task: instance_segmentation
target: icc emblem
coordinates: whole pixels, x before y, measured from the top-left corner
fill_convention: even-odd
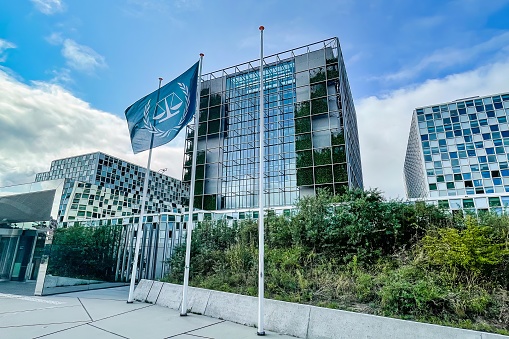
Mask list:
[[[173,129],[177,132],[182,128],[182,124],[185,122],[190,99],[189,96],[189,89],[184,83],[178,83],[184,97],[184,100],[174,92],[173,92],[157,102],[155,111],[153,117],[154,125],[149,117],[150,111],[150,100],[146,103],[144,111],[144,122],[145,128],[156,136],[164,138],[168,136]],[[177,115],[181,117],[176,125],[172,124],[160,124]],[[170,125],[168,129],[164,125]]]

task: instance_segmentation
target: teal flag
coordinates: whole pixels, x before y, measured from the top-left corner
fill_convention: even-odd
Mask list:
[[[197,86],[199,62],[198,62],[181,75],[158,90],[151,93],[137,101],[125,110],[125,114],[130,135],[133,152],[137,153],[166,144],[175,138],[180,131],[191,121],[195,112],[196,104]]]

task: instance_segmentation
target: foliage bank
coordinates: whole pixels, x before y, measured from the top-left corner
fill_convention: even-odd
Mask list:
[[[276,299],[434,323],[509,334],[509,217],[487,214],[477,218],[450,215],[436,207],[419,203],[409,204],[398,201],[386,201],[378,191],[350,191],[341,196],[333,197],[323,192],[315,197],[301,199],[297,204],[298,212],[290,217],[269,215],[265,222],[266,245],[265,271],[266,297]],[[247,220],[229,225],[224,221],[201,223],[193,233],[191,259],[190,283],[194,286],[256,296],[257,286],[258,235],[256,221]],[[176,250],[171,260],[172,272],[165,280],[176,283],[182,283],[185,245]]]

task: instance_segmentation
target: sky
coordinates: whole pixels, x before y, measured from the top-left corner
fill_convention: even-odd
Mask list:
[[[148,152],[133,155],[123,111],[135,101],[157,88],[158,76],[170,81],[191,66],[204,53],[203,72],[207,73],[255,59],[259,56],[259,26],[264,25],[265,56],[332,37],[339,38],[357,114],[363,173],[365,188],[378,188],[389,198],[404,198],[403,165],[412,112],[415,107],[435,104],[471,96],[509,92],[509,0],[426,0],[313,0],[278,1],[274,0],[213,1],[199,0],[17,0],[3,3],[0,13],[0,187],[34,181],[36,173],[49,170],[51,160],[99,150],[146,167]],[[180,134],[174,141],[153,151],[152,170],[167,169],[167,175],[181,178],[184,138]]]

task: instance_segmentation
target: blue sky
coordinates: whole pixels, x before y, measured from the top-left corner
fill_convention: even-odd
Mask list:
[[[140,97],[155,89],[160,75],[168,82],[196,62],[199,52],[205,53],[204,73],[257,58],[259,54],[259,25],[265,25],[265,49],[267,55],[335,36],[339,37],[358,114],[364,175],[367,186],[379,187],[391,197],[403,196],[402,164],[412,109],[418,106],[452,100],[462,97],[509,91],[508,57],[509,51],[509,0],[413,1],[406,0],[266,1],[142,0],[77,1],[65,0],[18,0],[4,3],[0,12],[0,69],[4,80],[0,84],[0,122],[18,129],[18,134],[0,133],[0,178],[0,186],[27,181],[36,171],[47,170],[50,159],[96,149],[140,163],[145,163],[144,156],[136,157],[129,154],[129,147],[114,148],[104,133],[90,139],[72,132],[75,127],[83,134],[84,119],[102,113],[123,119],[123,110]],[[182,138],[161,152],[160,166],[169,167],[169,174],[180,177]],[[13,121],[12,106],[17,108],[22,116],[36,124],[44,118],[60,127],[50,133],[55,140],[67,140],[67,146],[56,147],[43,131],[44,122],[37,128],[27,127],[27,122]],[[12,151],[30,153],[31,162],[22,165],[9,159]],[[376,164],[387,159],[391,164],[382,172]],[[119,133],[128,133],[116,119]],[[79,118],[71,111],[77,107],[82,111]],[[34,147],[45,143],[52,143],[46,147]],[[507,74],[507,85],[502,79]],[[466,85],[473,78],[475,83]],[[2,145],[14,145],[8,149]]]

